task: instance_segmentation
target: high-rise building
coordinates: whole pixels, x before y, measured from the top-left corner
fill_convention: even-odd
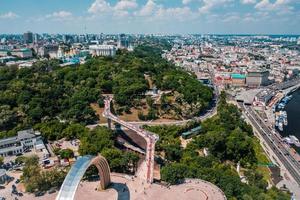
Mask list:
[[[129,38],[124,34],[120,34],[118,40],[118,48],[128,48],[129,46]]]
[[[70,35],[63,35],[63,38],[62,36],[63,42],[66,44],[74,42],[73,41],[73,37]]]
[[[37,44],[39,40],[39,36],[36,32],[36,34],[34,34],[34,43]]]
[[[25,43],[28,44],[33,42],[33,33],[28,31],[29,32],[27,32],[23,34],[23,38]]]

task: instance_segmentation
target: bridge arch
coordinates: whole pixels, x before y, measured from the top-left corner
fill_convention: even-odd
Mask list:
[[[56,200],[73,200],[75,195],[76,191],[81,179],[85,173],[88,168],[93,165],[98,169],[98,171],[100,178],[100,183],[98,189],[99,190],[105,190],[111,182],[110,177],[110,171],[109,166],[107,161],[104,157],[100,155],[96,156],[86,155],[88,156],[83,156],[78,158],[76,162],[74,163],[66,177],[56,198]]]

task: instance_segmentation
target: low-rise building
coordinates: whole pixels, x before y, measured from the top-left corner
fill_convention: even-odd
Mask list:
[[[116,47],[113,45],[90,45],[89,48],[90,54],[93,56],[110,56],[112,57],[116,55]]]
[[[9,51],[5,50],[0,50],[0,57],[4,57],[8,56],[9,52],[8,54]]]
[[[20,154],[31,149],[33,149],[43,151],[48,154],[48,152],[44,145],[43,144],[43,148],[41,145],[43,142],[39,132],[32,130],[34,129],[29,129],[27,130],[19,131],[16,136],[3,139],[0,140],[0,156],[5,157]]]
[[[31,49],[25,48],[23,49],[18,49],[11,51],[11,55],[14,56],[21,58],[31,58],[33,55]]]
[[[245,86],[246,82],[246,76],[242,74],[231,74],[232,84],[234,86]]]
[[[269,71],[265,70],[249,70],[246,79],[246,83],[248,87],[256,87],[265,86],[269,84],[269,78],[268,80],[269,75]]]
[[[262,107],[267,105],[271,99],[275,96],[275,92],[269,89],[265,89],[261,91],[255,96],[253,104],[256,106],[262,106]]]
[[[56,55],[58,50],[58,45],[54,44],[53,45],[51,44],[52,45],[48,44],[50,45],[45,45],[39,48],[38,51],[38,55],[42,57],[50,56],[49,55],[49,53],[52,53]]]

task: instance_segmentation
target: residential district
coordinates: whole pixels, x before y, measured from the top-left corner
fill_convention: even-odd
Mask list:
[[[226,35],[137,35],[120,34],[116,35],[98,34],[40,34],[27,32],[19,35],[0,35],[0,199],[87,199],[204,199],[208,200],[241,199],[300,199],[300,149],[299,135],[282,136],[282,132],[288,124],[288,114],[285,109],[300,86],[300,36]]]

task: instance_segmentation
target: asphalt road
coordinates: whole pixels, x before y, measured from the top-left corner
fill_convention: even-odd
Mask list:
[[[300,163],[296,161],[290,153],[284,146],[282,141],[280,137],[267,126],[264,122],[252,108],[251,106],[247,106],[242,103],[238,103],[248,118],[259,133],[267,144],[271,147],[271,149],[276,156],[278,160],[280,160],[283,164],[285,168],[286,168],[297,183],[300,187]]]

